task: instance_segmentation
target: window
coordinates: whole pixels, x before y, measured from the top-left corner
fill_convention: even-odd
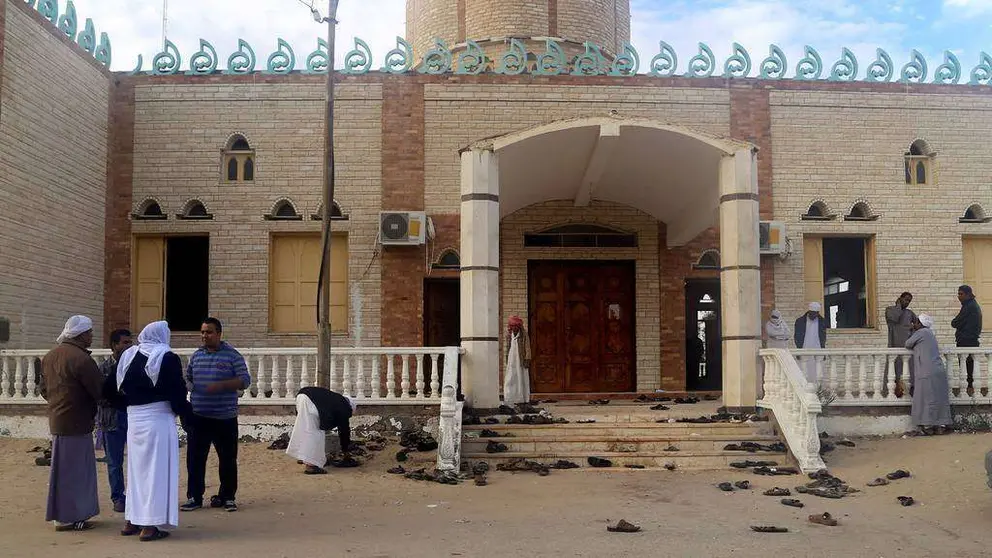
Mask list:
[[[933,182],[931,166],[934,158],[936,154],[925,140],[919,139],[912,143],[909,150],[905,155],[904,167],[906,184],[913,185],[925,185]]]
[[[212,214],[208,213],[203,203],[196,199],[188,201],[182,213],[178,214],[176,218],[187,220],[209,220],[213,218]]]
[[[830,213],[825,203],[821,201],[816,201],[811,204],[806,212],[801,217],[802,220],[820,220],[824,221],[833,219],[834,215]]]
[[[444,270],[456,270],[460,269],[460,258],[456,251],[452,249],[449,249],[444,251],[438,259],[433,265],[433,269]]]
[[[229,140],[228,145],[223,154],[224,168],[224,175],[227,182],[250,182],[254,180],[254,160],[255,154],[248,142],[243,136],[235,135]]]
[[[348,216],[343,214],[339,204],[335,201],[334,201],[331,208],[331,220],[348,220]],[[316,212],[311,215],[312,220],[323,220],[323,207],[322,205],[318,207]]]
[[[277,202],[269,214],[265,215],[265,219],[270,220],[302,220],[302,216],[298,214],[292,202],[286,199],[282,199]]]
[[[317,333],[317,284],[320,270],[321,238],[319,234],[273,235],[270,254],[270,287],[269,291],[270,311],[270,329],[276,333]],[[334,233],[332,237],[330,251],[331,276],[330,297],[332,331],[339,333],[347,332],[348,320],[348,246],[346,233]]]
[[[872,210],[866,202],[857,202],[852,207],[849,213],[843,217],[845,221],[870,221],[875,220],[879,217],[874,214]]]
[[[964,223],[983,223],[987,222],[991,219],[986,216],[986,212],[982,206],[978,204],[973,204],[966,209],[963,216],[959,218],[959,222]]]
[[[715,250],[707,250],[702,254],[697,262],[693,267],[699,270],[716,270],[720,269],[720,259],[719,252]]]
[[[829,327],[835,329],[870,328],[877,326],[875,292],[875,245],[873,237],[826,237],[804,236],[804,277],[806,302],[819,301],[826,310],[825,315],[830,321]]]
[[[208,314],[209,256],[209,236],[156,236],[152,237],[137,237],[135,241],[135,254],[133,322],[138,331],[150,322],[165,319],[173,331],[187,332],[198,331],[203,320]]]
[[[153,199],[148,199],[142,203],[137,213],[132,214],[132,218],[140,220],[162,220],[167,219],[167,215],[163,211],[159,203]]]
[[[536,233],[528,233],[524,235],[524,247],[601,248],[619,248],[638,247],[636,234],[631,234],[599,225],[579,224],[571,224],[552,228]]]

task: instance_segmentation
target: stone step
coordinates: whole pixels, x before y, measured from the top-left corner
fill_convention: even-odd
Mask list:
[[[743,442],[751,436],[770,435],[774,433],[771,422],[737,423],[711,423],[707,424],[639,422],[633,423],[615,423],[597,422],[589,424],[570,423],[566,424],[534,425],[503,424],[489,425],[466,425],[462,427],[463,433],[480,432],[485,428],[501,434],[512,433],[516,437],[548,437],[599,436],[622,437],[651,436],[655,437],[701,435],[727,435],[740,438]]]
[[[558,460],[566,460],[576,463],[583,469],[590,468],[587,459],[592,456],[608,459],[613,462],[613,467],[601,469],[607,471],[625,470],[625,465],[639,465],[651,469],[662,469],[668,463],[674,464],[676,470],[735,470],[730,467],[730,463],[749,459],[754,460],[774,461],[783,466],[792,466],[787,454],[764,452],[753,454],[738,452],[710,451],[654,452],[629,453],[606,452],[563,451],[559,452],[510,452],[497,454],[475,453],[463,453],[461,458],[471,464],[486,461],[494,472],[498,464],[521,458],[549,465]],[[750,474],[746,469],[738,472]]]
[[[562,436],[479,438],[467,436],[463,438],[462,451],[466,453],[484,453],[487,445],[491,441],[506,445],[509,452],[532,452],[536,453],[567,452],[660,453],[676,453],[664,451],[670,447],[674,447],[681,451],[722,451],[727,444],[749,441],[768,445],[779,440],[773,436],[739,436],[729,435],[701,436],[685,435],[663,436],[650,435],[642,436],[583,436],[570,435]],[[750,455],[760,455],[768,452],[758,452]],[[742,455],[748,452],[737,452]]]

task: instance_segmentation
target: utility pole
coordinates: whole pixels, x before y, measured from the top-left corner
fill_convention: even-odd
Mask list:
[[[323,176],[324,184],[322,199],[322,250],[318,294],[318,370],[316,381],[318,387],[329,387],[331,372],[331,347],[332,333],[330,307],[331,284],[331,221],[334,203],[335,171],[333,133],[334,101],[334,72],[336,24],[338,0],[328,0],[328,17],[321,18],[316,9],[311,8],[314,19],[319,23],[328,23],[328,59],[326,87],[325,134],[324,155],[325,163]]]

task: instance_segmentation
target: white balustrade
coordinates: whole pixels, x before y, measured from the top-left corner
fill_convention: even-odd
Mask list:
[[[823,409],[816,392],[816,385],[807,381],[806,372],[789,352],[783,349],[767,349],[760,352],[764,365],[764,376],[763,397],[758,402],[758,406],[772,411],[788,445],[803,472],[810,472],[825,468],[825,464],[819,454],[820,444],[817,418]],[[819,355],[807,355],[813,357]]]
[[[332,370],[329,386],[334,390],[362,400],[362,404],[440,404],[445,383],[449,381],[457,391],[457,372],[460,348],[333,347],[331,356]],[[293,405],[298,389],[315,384],[317,369],[317,348],[250,348],[240,350],[246,361],[253,386],[241,393],[241,405]],[[42,402],[35,375],[35,361],[43,358],[48,350],[0,350],[0,403],[37,404]],[[179,355],[185,367],[195,349],[179,348],[173,350]],[[93,350],[94,360],[99,364],[110,357],[110,350]],[[426,390],[424,359],[429,357],[431,365],[430,392]],[[383,357],[387,361],[386,382],[382,383],[381,364]],[[402,359],[398,379],[395,363],[396,358]],[[440,361],[444,363],[443,371],[438,370]],[[410,365],[412,359],[416,361],[416,367]],[[371,361],[371,374],[367,372]]]

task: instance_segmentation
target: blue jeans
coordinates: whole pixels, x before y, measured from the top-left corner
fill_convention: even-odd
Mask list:
[[[117,417],[118,424],[116,430],[104,432],[105,442],[105,454],[107,458],[107,465],[111,494],[111,499],[114,503],[125,500],[124,457],[127,436],[127,411],[119,411]]]

